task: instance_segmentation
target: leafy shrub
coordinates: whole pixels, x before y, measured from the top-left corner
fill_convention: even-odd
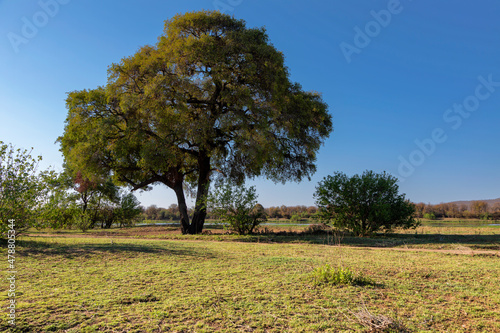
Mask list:
[[[88,230],[89,229],[93,228],[94,224],[93,218],[92,217],[89,211],[87,211],[83,213],[79,212],[74,216],[74,225],[79,229],[84,232]]]
[[[404,194],[398,194],[397,178],[385,173],[377,174],[372,171],[366,171],[361,175],[347,176],[343,173],[337,172],[332,176],[325,177],[318,185],[314,194],[319,211],[320,220],[327,222],[332,222],[335,227],[352,231],[356,235],[365,236],[382,229],[389,232],[393,227],[413,228],[419,225],[413,217],[415,210],[414,205],[405,199]]]
[[[120,199],[120,203],[118,207],[114,208],[115,216],[114,222],[119,221],[120,227],[124,227],[124,226],[128,227],[134,224],[135,220],[139,219],[143,209],[140,208],[140,203],[136,197],[131,193],[122,195]]]
[[[492,215],[487,212],[485,213],[480,215],[480,219],[483,220],[490,220],[492,217]]]
[[[77,224],[81,210],[76,201],[76,196],[69,193],[68,188],[70,181],[65,172],[59,174],[55,174],[47,183],[50,193],[44,204],[40,219],[44,221],[41,226],[55,229],[70,228]]]
[[[425,213],[423,216],[424,219],[433,220],[437,219],[436,218],[435,214],[433,213]]]
[[[335,268],[327,264],[326,265],[315,268],[312,274],[314,284],[319,285],[327,284],[332,285],[357,285],[362,286],[367,285],[371,285],[375,284],[373,280],[360,274],[356,274],[348,268],[338,267],[340,268]]]
[[[0,235],[4,235],[8,229],[8,219],[15,220],[15,230],[18,234],[31,227],[37,226],[39,216],[42,212],[44,203],[47,199],[49,191],[46,181],[54,176],[53,172],[43,171],[37,173],[38,163],[42,159],[40,156],[36,159],[31,156],[31,151],[19,149],[15,149],[12,145],[8,145],[0,141]]]
[[[229,228],[239,234],[248,234],[253,232],[255,228],[259,226],[262,222],[266,220],[266,216],[263,206],[257,203],[257,194],[254,186],[247,189],[243,186],[238,186],[227,183],[217,187],[209,196],[207,202],[212,213],[229,224]]]

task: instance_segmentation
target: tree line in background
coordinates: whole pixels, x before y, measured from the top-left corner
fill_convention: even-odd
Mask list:
[[[317,213],[318,209],[316,206],[306,206],[302,205],[292,206],[274,206],[266,208],[259,204],[259,209],[263,210],[267,218],[272,219],[285,219],[293,221],[300,221],[315,217]],[[146,220],[176,221],[180,220],[180,216],[177,204],[172,204],[167,208],[159,207],[156,205],[151,205],[143,209],[143,218]],[[217,219],[218,217],[217,213],[210,210],[207,211],[207,219]],[[189,208],[187,212],[191,215],[193,212],[193,208]]]
[[[415,210],[414,217],[419,218],[432,220],[446,218],[471,219],[500,220],[500,201],[490,205],[485,201],[473,201],[469,204],[444,203],[438,204],[413,203]],[[267,208],[263,207],[265,214],[268,219],[285,219],[293,221],[299,221],[317,217],[318,211],[318,206],[307,206],[303,205],[291,206],[281,205],[283,206],[272,206]],[[178,221],[180,217],[176,203],[167,208],[159,207],[156,205],[151,205],[143,209],[142,215],[144,220]],[[217,215],[208,210],[207,219],[216,219]],[[193,209],[189,207],[188,212],[192,214]]]
[[[423,218],[433,220],[443,218],[454,218],[496,220],[500,220],[500,202],[496,202],[492,204],[488,204],[488,202],[479,200],[470,202],[470,204],[463,203],[459,204],[455,203],[449,203],[431,204],[419,203],[415,204],[415,216],[418,218]]]

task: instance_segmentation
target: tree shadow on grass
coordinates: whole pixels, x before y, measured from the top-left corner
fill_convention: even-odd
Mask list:
[[[251,242],[295,243],[325,244],[323,245],[343,245],[365,247],[379,247],[383,248],[394,247],[426,245],[461,245],[480,250],[500,250],[500,235],[496,234],[485,235],[473,234],[466,235],[456,234],[409,234],[383,233],[375,234],[369,237],[357,237],[347,234],[339,238],[335,237],[332,232],[318,232],[314,233],[296,232],[278,232],[246,236],[236,241]]]
[[[342,243],[347,245],[358,246],[383,247],[394,247],[410,245],[448,245],[457,244],[471,247],[477,249],[500,250],[500,235],[470,235],[448,234],[377,234],[370,238],[360,237],[346,237]]]
[[[163,244],[159,245],[149,244],[139,244],[116,242],[105,244],[65,244],[35,240],[21,240],[17,242],[16,252],[23,256],[41,255],[54,256],[61,256],[70,259],[74,257],[100,254],[107,253],[115,254],[128,253],[132,255],[137,254],[155,254],[177,256],[187,256],[207,259],[216,258],[215,254],[205,249],[201,250],[190,247],[180,244]]]

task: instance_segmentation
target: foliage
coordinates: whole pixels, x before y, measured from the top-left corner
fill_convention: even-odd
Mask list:
[[[42,157],[34,158],[31,155],[31,151],[19,149],[15,149],[12,145],[8,145],[0,141],[0,235],[4,235],[8,228],[8,220],[11,219],[15,220],[15,229],[18,234],[30,227],[36,226],[44,204],[49,192],[46,182],[53,177],[53,172],[45,171],[37,173],[38,164]]]
[[[151,205],[144,209],[143,214],[144,219],[151,220],[180,220],[179,210],[177,204],[171,204],[168,208],[158,207],[155,205]]]
[[[142,208],[140,207],[140,203],[137,199],[131,192],[122,196],[120,200],[120,205],[118,211],[118,219],[121,226],[131,226],[134,222],[134,220],[138,218],[142,212]]]
[[[415,204],[416,210],[416,217],[422,218],[427,214],[432,214],[437,218],[453,218],[476,219],[496,219],[500,218],[500,199],[495,200],[481,201],[459,202],[442,203],[433,205],[431,204],[419,203]]]
[[[396,178],[386,173],[377,174],[372,171],[366,171],[361,175],[356,175],[351,178],[340,172],[336,172],[333,176],[327,176],[318,184],[315,194],[316,202],[320,211],[319,218],[324,221],[332,221],[335,227],[352,231],[356,235],[368,235],[381,229],[388,231],[395,227],[414,228],[419,224],[413,217],[415,209],[413,204],[405,200],[404,194],[398,194],[398,187]]]
[[[297,214],[293,214],[292,216],[291,214],[290,220],[296,222],[304,221],[303,217],[301,215]]]
[[[210,210],[217,216],[229,224],[229,228],[240,234],[247,234],[252,233],[258,225],[266,220],[266,216],[263,207],[257,203],[257,194],[254,186],[248,188],[227,183],[217,187],[209,196],[208,203]]]
[[[357,285],[361,286],[368,285],[372,285],[376,283],[373,280],[360,274],[356,274],[351,270],[347,266],[346,268],[340,267],[336,268],[326,264],[325,265],[317,267],[313,270],[312,275],[313,283],[316,285],[328,284],[331,285]]]
[[[423,216],[424,219],[433,220],[437,219],[436,218],[435,214],[433,213],[425,213]]]
[[[489,206],[487,202],[483,201],[472,201],[471,204],[471,211],[477,216],[481,218],[486,214],[488,213],[488,208]]]
[[[273,47],[264,29],[246,28],[245,22],[215,11],[202,11],[178,15],[165,22],[165,30],[156,45],[143,47],[135,54],[109,67],[108,85],[91,90],[74,91],[68,94],[67,103],[68,113],[64,134],[59,139],[67,163],[75,170],[80,170],[88,177],[98,174],[105,178],[112,173],[115,182],[129,185],[136,189],[148,189],[150,185],[162,183],[174,190],[177,197],[183,233],[201,233],[206,215],[206,198],[213,170],[241,184],[246,177],[265,176],[274,181],[299,181],[312,175],[315,171],[316,152],[332,130],[332,123],[325,104],[318,93],[303,91],[300,85],[290,81],[283,54]],[[187,211],[184,190],[186,183],[196,190],[196,204],[191,224]]]
[[[131,226],[142,212],[139,202],[132,193],[124,193],[109,179],[97,179],[91,180],[82,176],[80,172],[76,172],[76,176],[72,176],[71,171],[67,169],[49,182],[50,195],[44,206],[42,217],[45,226],[57,229],[76,227],[84,231],[94,228],[100,223],[101,228],[109,228],[116,222],[121,226]]]
[[[44,203],[42,212],[39,218],[44,222],[39,226],[57,229],[69,228],[75,225],[77,217],[81,210],[78,204],[78,195],[69,191],[72,187],[73,181],[65,171],[58,174],[54,174],[52,178],[46,180],[46,185],[49,190],[49,194],[47,199]]]

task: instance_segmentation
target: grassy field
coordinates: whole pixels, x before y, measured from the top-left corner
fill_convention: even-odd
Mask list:
[[[67,231],[49,234],[45,231],[38,231],[17,241],[17,324],[15,328],[8,326],[6,309],[0,325],[1,332],[296,332],[368,332],[370,324],[378,321],[392,322],[392,332],[500,332],[500,227],[458,228],[438,228],[425,226],[409,232],[366,238],[344,237],[338,246],[339,239],[326,234],[302,234],[303,228],[281,227],[253,236],[229,235],[218,229],[213,229],[210,235],[185,236],[168,227],[148,227],[91,231],[86,233]],[[347,267],[375,282],[364,286],[315,284],[312,278],[313,269],[326,264],[336,267]],[[7,282],[0,285],[2,308],[7,309]],[[7,266],[7,248],[3,243],[1,252]],[[448,254],[439,249],[455,251]]]

